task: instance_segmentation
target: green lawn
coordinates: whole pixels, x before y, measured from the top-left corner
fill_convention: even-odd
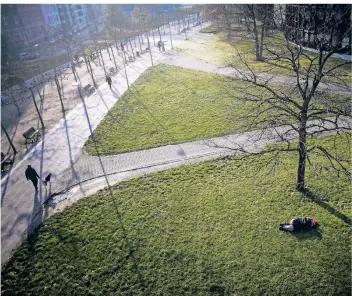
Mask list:
[[[103,190],[78,202],[63,212],[52,217],[20,246],[2,270],[2,295],[271,295],[351,295],[351,279],[350,226],[308,198],[293,190],[296,176],[297,154],[283,154],[274,170],[269,167],[257,173],[258,168],[265,165],[271,155],[236,160],[225,158],[177,168],[122,182],[112,188],[114,197],[110,197],[107,190]],[[308,166],[307,176],[309,189],[337,212],[351,217],[350,204],[351,185],[348,180],[337,177],[334,171],[323,170],[319,175],[317,168]],[[317,219],[321,225],[318,230],[292,234],[278,231],[279,224],[288,221],[294,216],[307,216]],[[336,143],[340,153],[350,158],[350,144],[347,138],[340,138]],[[326,147],[334,145],[333,139],[328,137],[318,142]],[[317,156],[311,156],[312,165],[327,163]]]
[[[95,130],[94,135],[98,143],[98,151],[103,154],[108,154],[141,149],[210,137],[234,132],[239,123],[232,118],[245,112],[246,107],[235,99],[231,98],[225,91],[230,89],[235,98],[243,97],[242,91],[235,92],[236,88],[240,89],[242,82],[220,75],[186,69],[172,66],[159,65],[146,71],[134,84],[132,88],[132,93],[127,91],[109,112]],[[93,141],[88,140],[85,146],[89,154],[96,154],[95,147]]]
[[[247,86],[242,81],[225,76],[171,66],[159,65],[149,69],[133,84],[132,93],[127,91],[109,112],[94,131],[94,136],[97,143],[98,153],[103,154],[111,154],[143,149],[164,145],[184,142],[228,134],[242,132],[248,129],[248,125],[251,120],[244,118],[268,108],[264,104],[253,109],[253,104],[238,100],[246,96]],[[98,154],[93,140],[88,140],[85,145],[86,151],[92,155]],[[350,100],[350,96],[332,95],[334,104],[344,100]],[[250,86],[251,93],[261,96],[269,95],[261,89],[256,89]],[[265,117],[270,118],[275,111],[266,111],[259,117],[258,122]],[[287,89],[282,88],[282,91],[287,95]],[[255,128],[261,128],[259,123]]]
[[[209,26],[205,28],[204,28],[199,32],[203,33],[215,33],[217,28],[215,24],[213,24]]]

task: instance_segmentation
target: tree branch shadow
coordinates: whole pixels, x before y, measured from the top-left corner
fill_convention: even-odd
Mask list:
[[[307,188],[302,191],[302,193],[303,195],[308,198],[315,203],[323,208],[328,212],[341,220],[347,224],[351,226],[352,224],[352,219],[337,210],[329,205],[318,197],[318,196]]]

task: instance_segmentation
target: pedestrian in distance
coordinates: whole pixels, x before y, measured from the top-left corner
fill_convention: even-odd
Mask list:
[[[31,166],[32,165],[28,165],[27,170],[26,168],[25,174],[27,181],[30,180],[31,180],[34,186],[36,191],[38,191],[38,178],[40,179],[39,175],[37,173]]]
[[[161,41],[159,40],[157,44],[159,51],[161,51]]]
[[[107,75],[106,80],[109,85],[109,86],[111,90],[111,87],[112,81],[110,76],[108,76]]]

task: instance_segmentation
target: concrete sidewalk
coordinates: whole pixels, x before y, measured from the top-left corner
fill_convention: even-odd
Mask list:
[[[45,133],[41,141],[32,148],[21,161],[16,164],[1,181],[2,195],[1,236],[2,240],[1,257],[3,262],[9,258],[12,250],[23,238],[23,234],[30,225],[40,206],[47,198],[49,194],[43,185],[39,184],[39,191],[36,193],[30,181],[26,181],[24,174],[27,165],[31,164],[37,171],[39,175],[44,177],[51,171],[54,184],[68,168],[75,177],[80,172],[74,167],[75,160],[89,136],[110,109],[127,89],[127,85],[124,71],[120,71],[113,79],[113,89],[109,90],[109,86],[105,83],[88,98],[84,98],[79,86],[77,88],[82,101],[71,111],[67,114],[63,114],[63,119],[52,129]],[[148,53],[143,55],[134,62],[127,66],[127,74],[130,85],[152,64]],[[167,58],[164,53],[160,53],[157,48],[152,47],[153,57],[156,65],[160,60]],[[173,35],[174,42],[182,42],[185,38],[180,35]],[[201,27],[195,27],[187,32],[189,36],[199,31]],[[166,44],[166,50],[170,49],[170,44]]]

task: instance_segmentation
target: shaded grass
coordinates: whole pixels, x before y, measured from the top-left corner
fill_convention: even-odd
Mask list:
[[[217,29],[216,25],[214,24],[213,24],[209,26],[205,28],[204,28],[201,30],[199,31],[202,33],[215,33]]]
[[[110,154],[143,149],[164,145],[179,143],[246,131],[249,123],[255,117],[249,117],[258,114],[269,106],[264,104],[256,106],[251,103],[240,101],[247,96],[248,89],[253,94],[264,97],[270,94],[261,89],[246,85],[241,81],[227,76],[186,69],[172,66],[159,65],[147,70],[133,85],[131,92],[127,91],[109,112],[94,131],[94,138],[97,143],[98,153],[103,154]],[[94,143],[91,138],[85,144],[86,151],[93,156],[97,154]],[[274,115],[277,110],[264,111],[258,118],[258,122]],[[337,104],[342,100],[349,100],[349,96],[337,96],[331,94],[333,103]],[[256,124],[255,128],[261,128],[264,124]],[[287,94],[287,89],[282,88],[283,93]],[[292,122],[292,118],[288,118],[286,122]],[[280,116],[282,123],[285,117]]]
[[[107,191],[103,190],[78,202],[63,212],[52,217],[20,246],[2,271],[2,295],[118,295],[351,295],[351,284],[350,227],[315,203],[293,190],[296,173],[297,155],[285,153],[281,157],[282,164],[275,165],[275,170],[263,169],[258,174],[258,168],[265,165],[271,155],[234,160],[229,157],[160,172],[123,182],[113,187],[113,201]],[[326,171],[317,176],[315,167],[308,167],[307,176],[309,189],[339,211],[351,217],[349,206],[351,187],[348,181],[337,177],[334,172]],[[294,235],[277,231],[279,224],[288,221],[293,217],[307,215],[317,219],[321,225],[317,231],[299,233]],[[338,153],[350,158],[348,138],[338,138]],[[332,136],[316,140],[325,147],[333,146]],[[322,164],[326,162],[320,156],[314,156],[311,163]]]

